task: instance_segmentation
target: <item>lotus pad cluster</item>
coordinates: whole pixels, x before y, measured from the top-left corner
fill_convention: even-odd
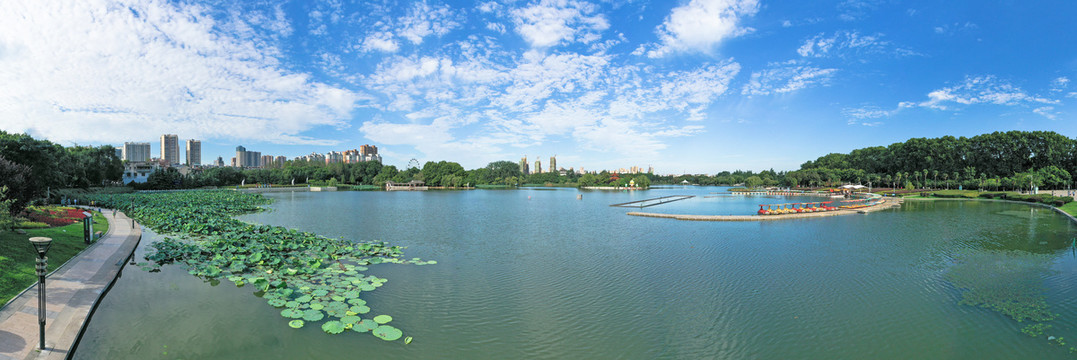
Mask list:
[[[260,195],[223,191],[192,191],[155,193],[92,195],[86,198],[104,206],[119,209],[158,232],[174,236],[151,244],[154,250],[145,256],[151,263],[142,268],[156,272],[163,264],[180,263],[193,275],[209,280],[225,278],[239,286],[254,285],[270,306],[281,308],[280,315],[286,319],[288,326],[298,329],[315,322],[325,321],[320,327],[328,334],[339,334],[347,330],[366,332],[387,341],[398,340],[402,335],[401,330],[386,324],[393,319],[386,314],[363,319],[371,310],[360,296],[363,292],[372,291],[384,285],[389,280],[363,274],[369,265],[388,263],[425,265],[437,263],[416,258],[402,260],[402,247],[380,242],[354,242],[281,227],[246,223],[233,219],[234,215],[260,211],[270,201]]]

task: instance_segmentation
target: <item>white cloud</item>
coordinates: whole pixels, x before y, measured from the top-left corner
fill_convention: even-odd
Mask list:
[[[1064,77],[1059,77],[1053,80],[1051,84],[1051,92],[1061,92],[1065,90],[1068,86],[1070,78],[1062,76]]]
[[[847,108],[842,111],[844,115],[857,119],[869,119],[882,118],[891,116],[893,112],[872,106],[867,107],[855,108]]]
[[[879,55],[910,56],[919,54],[910,50],[896,47],[888,41],[882,40],[883,34],[863,35],[856,31],[838,31],[829,36],[821,33],[807,40],[797,49],[797,53],[803,57],[812,57],[816,58],[837,57],[841,58],[854,57],[861,60],[868,55]]]
[[[752,73],[748,83],[743,88],[741,93],[745,95],[759,95],[780,94],[792,92],[815,85],[827,86],[837,69],[830,68],[820,68],[804,65],[795,61],[790,61],[782,63],[772,63],[764,70]]]
[[[845,21],[855,21],[860,20],[866,17],[868,13],[873,11],[877,8],[879,0],[845,0],[838,4],[839,18]]]
[[[407,133],[425,131],[444,135],[432,139],[398,140],[418,144],[423,152],[463,147],[474,148],[479,147],[498,155],[501,149],[539,145],[551,138],[569,137],[586,149],[652,156],[654,151],[664,149],[666,139],[694,134],[703,131],[702,125],[684,122],[705,119],[707,106],[728,92],[730,82],[740,70],[740,65],[730,59],[683,71],[661,72],[651,68],[611,63],[612,55],[567,53],[531,50],[511,59],[508,63],[495,63],[490,57],[502,59],[504,55],[471,53],[466,61],[452,61],[447,57],[397,57],[386,59],[368,79],[371,89],[397,106],[410,112],[405,122],[383,121],[363,125],[360,131],[370,139],[408,137]],[[443,114],[442,120],[429,120],[433,114]],[[472,49],[471,45],[460,44],[459,48]]]
[[[910,108],[917,105],[907,102],[900,102],[896,108],[888,110],[875,106],[866,106],[851,108],[846,108],[841,111],[848,119],[847,123],[850,125],[877,126],[884,124],[880,121],[867,121],[870,120],[883,119],[893,117],[904,109]]]
[[[964,23],[957,23],[941,25],[934,27],[934,33],[942,35],[950,35],[960,33],[966,33],[974,31],[978,29],[978,25],[969,21]]]
[[[486,28],[492,31],[494,31],[500,34],[505,34],[506,30],[505,26],[500,23],[492,22],[486,24]]]
[[[115,142],[150,139],[183,128],[181,137],[235,139],[297,144],[332,144],[336,141],[310,138],[301,134],[317,126],[342,127],[361,95],[353,91],[315,82],[308,75],[284,70],[275,56],[279,51],[263,42],[253,42],[243,37],[242,26],[221,25],[197,5],[178,5],[150,0],[122,4],[104,0],[48,3],[29,1],[8,2],[0,18],[0,68],[0,128],[18,132],[25,131],[60,142]],[[290,32],[273,17],[259,23],[281,32]],[[238,29],[239,34],[223,32],[218,29]]]
[[[709,52],[724,40],[751,32],[751,28],[743,27],[738,24],[742,18],[753,16],[759,9],[758,0],[692,0],[687,4],[674,8],[664,22],[655,30],[660,43],[642,45],[637,49],[637,53],[646,53],[648,57],[657,58],[678,52]]]
[[[360,46],[360,50],[374,50],[391,53],[396,52],[399,48],[399,44],[392,38],[392,34],[387,32],[375,32],[368,35],[364,40]]]
[[[414,44],[421,44],[424,38],[431,35],[442,36],[446,34],[454,28],[461,25],[453,19],[455,15],[447,5],[441,6],[431,6],[425,2],[414,2],[406,16],[400,19],[401,28],[398,34]]]
[[[598,11],[598,6],[585,1],[563,0],[544,0],[526,7],[511,10],[512,20],[518,33],[533,47],[542,48],[554,46],[568,42],[591,43],[601,38],[599,33],[609,28],[609,24],[604,15],[594,13]]]
[[[920,102],[919,106],[935,109],[946,110],[951,106],[956,105],[992,104],[999,105],[1009,105],[1055,104],[1059,101],[1031,95],[1023,90],[1007,82],[999,80],[993,76],[978,76],[976,77],[966,77],[963,83],[951,87],[947,87],[929,92],[927,101]]]
[[[404,15],[398,18],[394,18],[388,14],[388,10],[369,4],[372,8],[367,10],[366,15],[355,20],[359,27],[368,31],[355,47],[360,53],[375,51],[390,53],[399,51],[402,40],[415,45],[420,45],[428,37],[440,37],[444,36],[454,29],[460,27],[459,14],[447,5],[431,5],[425,2],[413,2]]]
[[[1050,120],[1056,120],[1058,114],[1054,110],[1054,106],[1043,106],[1045,107],[1040,107],[1033,110],[1033,112],[1042,116]]]

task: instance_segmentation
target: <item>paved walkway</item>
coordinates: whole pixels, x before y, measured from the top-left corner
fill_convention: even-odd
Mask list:
[[[100,239],[46,278],[46,349],[39,352],[38,291],[36,284],[13,300],[0,310],[0,360],[51,359],[63,359],[68,357],[91,313],[104,293],[118,276],[127,259],[133,252],[141,237],[141,228],[122,213],[117,212],[114,219],[109,209],[103,212],[109,221],[109,232]]]

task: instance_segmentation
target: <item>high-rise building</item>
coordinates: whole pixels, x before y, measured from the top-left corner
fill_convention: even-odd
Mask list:
[[[166,161],[167,164],[172,165],[176,165],[180,164],[180,158],[178,140],[178,135],[172,134],[163,134],[160,139],[161,146],[160,153],[160,158]]]
[[[377,147],[373,145],[361,145],[359,151],[360,151],[360,155],[367,156],[371,156],[376,155],[378,154],[377,149]]]
[[[363,155],[360,155],[360,151],[355,149],[350,149],[352,150],[347,150],[343,152],[343,163],[357,163],[361,161]]]
[[[520,165],[520,170],[523,175],[528,175],[530,174],[528,161],[526,156],[525,156],[520,160],[519,167]]]
[[[262,167],[263,165],[261,162],[261,153],[259,152],[249,151],[246,153],[247,157],[247,162],[250,167]]]
[[[542,173],[541,161],[536,159],[534,169],[534,173],[539,174],[537,173]]]
[[[215,165],[218,167],[223,167],[224,165],[223,157],[219,156],[218,157],[215,163]],[[233,159],[234,161],[234,158]]]
[[[247,152],[245,147],[241,146],[236,146],[236,155],[233,159],[233,167],[243,167],[250,166],[246,164],[247,155],[246,157]]]
[[[122,160],[123,158],[123,148],[121,147],[119,148],[114,148],[116,157]]]
[[[262,155],[260,158],[260,165],[263,167],[272,167],[274,164],[274,157],[271,155]]]
[[[201,166],[201,143],[199,140],[189,139],[186,142],[186,164],[189,166]]]
[[[236,146],[236,160],[234,166],[238,167],[247,168],[259,167],[262,166],[261,161],[261,152],[248,151],[242,146]]]
[[[556,155],[552,156],[551,156],[550,160],[549,167],[550,172],[555,172],[558,170],[556,164]]]
[[[286,157],[284,156],[276,156],[274,159],[274,163],[279,167],[283,167],[286,161]]]
[[[149,142],[125,142],[123,150],[123,160],[130,162],[148,162],[151,158],[151,148]]]
[[[344,158],[343,157],[343,153],[342,153],[335,151],[331,151],[331,152],[325,154],[325,162],[326,164],[337,163],[342,163]]]

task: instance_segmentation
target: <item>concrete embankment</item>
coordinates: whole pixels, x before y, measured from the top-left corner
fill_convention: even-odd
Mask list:
[[[699,221],[761,221],[812,218],[845,215],[851,215],[879,211],[899,206],[903,200],[899,198],[885,198],[880,204],[856,209],[845,209],[821,212],[784,214],[782,215],[702,215],[680,214],[670,214],[639,212],[630,212],[626,215],[646,217],[668,218],[680,220]]]
[[[282,192],[306,192],[311,191],[310,187],[302,186],[304,187],[278,187],[256,188],[247,188],[239,189],[239,191],[251,193],[259,193]]]

